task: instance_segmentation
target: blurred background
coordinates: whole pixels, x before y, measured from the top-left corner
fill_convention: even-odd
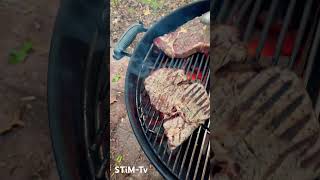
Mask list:
[[[50,139],[50,133],[48,125],[46,88],[47,84],[47,71],[49,47],[56,14],[59,6],[59,0],[38,1],[34,0],[0,0],[0,20],[2,24],[0,30],[0,175],[1,179],[12,180],[58,180]],[[147,175],[137,174],[111,174],[111,179],[163,179],[146,158],[135,138],[131,129],[126,113],[123,96],[124,90],[124,79],[128,61],[128,57],[120,61],[111,60],[110,82],[111,130],[111,172],[114,172],[114,165],[142,165],[149,168]],[[111,18],[110,22],[111,28],[110,43],[111,49],[128,26],[140,20],[148,27],[155,21],[179,7],[191,2],[191,0],[111,0]],[[140,34],[128,51],[132,51],[136,43],[142,36]]]
[[[59,0],[48,0],[44,1],[30,0],[0,0],[0,20],[1,24],[0,33],[0,178],[6,180],[57,180],[58,178],[51,146],[49,130],[48,126],[46,90],[48,55],[52,31],[57,10],[59,4]]]

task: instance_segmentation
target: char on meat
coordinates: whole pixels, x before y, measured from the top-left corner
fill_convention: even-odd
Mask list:
[[[211,90],[212,95],[214,95],[211,105],[213,112],[214,125],[210,127],[211,137],[210,141],[211,147],[214,153],[212,167],[221,167],[220,171],[214,179],[217,180],[227,179],[248,180],[271,180],[314,179],[320,174],[320,159],[319,124],[314,114],[311,101],[300,79],[292,72],[286,69],[275,67],[268,67],[254,68],[250,65],[237,71],[239,63],[234,66],[230,64],[215,74],[213,79],[214,85]]]
[[[177,30],[156,38],[153,41],[156,46],[163,51],[164,51],[167,56],[174,58],[184,58],[189,56],[197,52],[208,54],[209,49],[210,45],[210,33],[209,26],[205,25],[200,22],[200,17],[196,17],[178,28]]]
[[[146,78],[144,82],[145,88],[149,96],[151,104],[158,110],[164,114],[164,121],[163,125],[165,134],[168,138],[168,146],[173,150],[181,144],[192,134],[194,130],[202,124],[209,118],[210,110],[210,104],[209,97],[204,86],[197,82],[192,82],[188,80],[183,70],[172,69],[168,68],[163,68],[153,72],[151,75]]]
[[[212,44],[211,45],[211,49],[210,53],[211,59],[211,64],[213,72],[213,73],[217,71],[219,69],[226,65],[230,62],[241,62],[241,63],[247,60],[248,53],[247,46],[247,45],[241,42],[240,43],[239,35],[239,31],[234,26],[217,24],[219,25],[213,25],[211,28],[210,36]]]
[[[174,96],[178,96],[182,93],[177,92],[181,89],[177,89],[178,84],[187,81],[187,78],[183,70],[174,69],[170,68],[162,68],[153,72],[145,79],[144,84],[146,90],[149,96],[152,105],[158,110],[166,115],[171,116],[173,115],[175,104],[175,100],[173,100],[179,98]],[[178,91],[175,93],[173,92]]]

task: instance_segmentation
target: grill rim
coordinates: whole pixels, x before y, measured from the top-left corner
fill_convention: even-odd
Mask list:
[[[154,38],[164,34],[173,30],[195,17],[203,14],[209,10],[210,4],[210,0],[204,0],[200,1],[197,1],[182,7],[172,12],[168,15],[164,17],[154,24],[144,35],[140,42],[138,42],[137,46],[133,52],[132,56],[129,62],[128,68],[126,73],[125,84],[125,100],[126,108],[129,120],[133,131],[137,140],[143,151],[149,160],[163,177],[166,179],[177,179],[177,177],[170,171],[168,166],[163,164],[161,160],[158,157],[153,151],[153,147],[149,145],[147,137],[143,131],[138,115],[136,111],[136,88],[131,88],[132,83],[136,83],[138,80],[138,76],[132,68],[139,68],[138,71],[142,69],[142,61],[146,57],[147,53],[151,46]],[[180,16],[179,21],[173,20]],[[184,19],[180,18],[183,17]]]

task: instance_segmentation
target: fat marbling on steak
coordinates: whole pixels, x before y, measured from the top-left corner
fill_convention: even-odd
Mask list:
[[[210,31],[208,26],[201,23],[200,21],[200,17],[196,17],[178,28],[177,30],[156,38],[153,41],[156,46],[163,51],[168,56],[174,58],[185,58],[197,52],[208,54],[209,49],[210,45]]]
[[[211,92],[214,97],[211,106],[213,107],[214,119],[214,126],[210,126],[211,137],[210,142],[214,154],[212,167],[220,167],[221,169],[215,180],[227,179],[248,180],[301,180],[314,179],[320,175],[320,150],[319,123],[314,114],[311,101],[300,79],[291,71],[277,67],[262,67],[258,68],[247,64],[235,64],[235,68],[231,63],[222,70],[215,74],[213,79],[214,85]]]
[[[168,141],[169,148],[173,150],[180,145],[192,134],[195,129],[205,122],[210,116],[210,104],[209,97],[204,86],[200,83],[187,80],[184,70],[180,70],[167,68],[162,68],[151,73],[151,75],[146,78],[144,82],[145,88],[149,96],[151,104],[158,110],[164,114],[164,121],[163,125]]]

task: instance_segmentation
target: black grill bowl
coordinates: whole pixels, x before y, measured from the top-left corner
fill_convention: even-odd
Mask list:
[[[127,72],[125,84],[125,98],[127,111],[130,122],[135,135],[138,141],[146,155],[152,163],[165,179],[181,179],[186,178],[187,169],[176,171],[172,170],[172,164],[167,164],[169,156],[164,155],[162,158],[153,144],[154,139],[150,139],[148,134],[141,119],[141,110],[144,111],[140,106],[140,93],[142,89],[141,78],[146,77],[150,72],[149,66],[153,66],[160,57],[167,59],[156,51],[158,50],[152,44],[154,38],[174,30],[188,21],[209,11],[210,5],[210,1],[198,1],[176,10],[167,16],[166,16],[160,20],[147,31],[142,39],[138,44],[131,57]],[[208,179],[208,170],[206,169],[199,169],[200,172],[205,171],[206,177],[197,177]],[[168,60],[166,65],[174,65],[174,60]],[[163,154],[166,150],[166,145],[160,147]],[[179,147],[184,151],[186,143],[185,142],[183,147]],[[176,155],[176,151],[171,154],[172,156]],[[197,157],[201,155],[192,153]],[[196,168],[196,163],[194,163],[194,168]],[[202,134],[198,136],[204,136]],[[187,164],[185,168],[188,168]],[[194,169],[190,170],[194,172]]]
[[[97,105],[102,103],[98,93],[103,85],[102,80],[97,77],[104,77],[106,83],[107,76],[104,53],[107,47],[106,36],[106,26],[103,22],[102,16],[105,3],[103,0],[95,1],[83,0],[79,1],[75,0],[62,0],[61,2],[52,37],[50,52],[48,71],[48,107],[49,121],[52,143],[57,167],[61,180],[68,180],[107,179],[104,175],[105,171],[101,170],[104,161],[97,158],[97,154],[94,148],[98,124],[98,118],[93,116],[97,112],[102,111]],[[105,99],[105,108],[108,104]]]

